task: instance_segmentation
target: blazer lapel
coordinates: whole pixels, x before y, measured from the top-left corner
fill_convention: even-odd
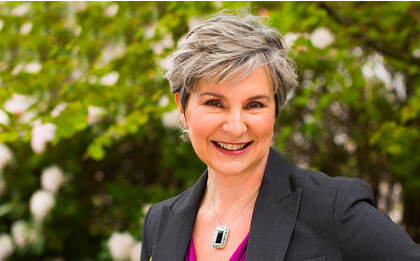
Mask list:
[[[185,256],[189,245],[194,224],[201,198],[206,185],[207,177],[207,169],[201,176],[191,190],[187,191],[182,196],[172,208],[169,207],[163,210],[159,224],[155,244],[152,255],[152,260],[185,260]]]
[[[255,205],[252,219],[248,244],[247,249],[246,260],[283,260],[285,256],[287,249],[295,224],[298,213],[301,195],[301,189],[292,190],[289,181],[289,177],[294,167],[285,161],[271,148],[259,194]]]

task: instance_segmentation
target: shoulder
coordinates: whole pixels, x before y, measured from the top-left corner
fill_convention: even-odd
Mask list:
[[[167,224],[168,218],[172,216],[172,213],[176,213],[177,209],[179,209],[186,205],[187,200],[193,188],[190,188],[178,195],[169,199],[160,202],[155,204],[149,208],[143,222],[142,231],[142,240],[141,261],[147,261],[151,256],[154,244],[157,237],[157,232],[160,226]]]
[[[330,176],[322,172],[301,168],[287,162],[278,152],[271,148],[270,154],[270,158],[267,164],[267,168],[269,168],[278,175],[286,175],[290,190],[292,192],[298,189],[302,190],[303,195],[319,197],[334,199],[341,194],[345,194],[350,197],[355,196],[359,197],[362,196],[371,204],[373,204],[373,195],[370,186],[362,180],[358,178],[351,178],[339,176],[335,177]]]
[[[291,188],[291,190],[301,189],[301,206],[313,212],[317,212],[323,210],[323,214],[317,217],[318,218],[328,222],[329,224],[333,224],[338,220],[343,218],[343,213],[352,208],[358,202],[364,206],[374,208],[374,197],[370,186],[364,181],[358,178],[337,177],[333,177],[321,172],[295,167],[295,168],[289,179]],[[313,219],[315,217],[311,215]]]
[[[373,204],[373,195],[370,186],[364,181],[358,178],[352,178],[337,176],[339,177],[332,177],[322,172],[321,172],[295,167],[295,170],[290,178],[292,186],[299,187],[309,192],[318,193],[328,192],[330,197],[331,196],[335,198],[340,195],[345,195],[351,198],[354,197],[365,197],[369,202]]]
[[[270,149],[270,153],[268,159],[264,178],[267,182],[263,184],[271,194],[279,193],[283,196],[293,193],[295,191],[300,190],[302,194],[300,199],[305,203],[310,203],[317,202],[318,206],[331,207],[338,195],[345,195],[351,198],[352,196],[364,198],[369,204],[373,204],[373,195],[369,185],[360,179],[356,178],[336,177],[332,177],[322,172],[300,168],[291,164],[286,160],[274,149]]]
[[[343,257],[353,260],[418,260],[420,254],[419,246],[414,243],[401,226],[397,226],[389,217],[377,210],[374,206],[374,198],[370,186],[362,180],[357,178],[331,177],[321,172],[294,167],[288,179],[292,190],[301,189],[302,193],[301,200],[300,217],[305,219],[305,224],[309,223],[323,228],[323,233],[332,232]]]

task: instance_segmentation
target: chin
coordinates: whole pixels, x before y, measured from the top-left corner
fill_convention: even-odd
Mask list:
[[[247,166],[240,165],[236,164],[232,164],[224,163],[225,164],[221,164],[218,166],[213,166],[215,167],[209,166],[209,167],[216,171],[218,173],[228,176],[234,176],[242,174],[246,171],[247,167]]]

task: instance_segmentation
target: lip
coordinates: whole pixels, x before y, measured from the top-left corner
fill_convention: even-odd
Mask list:
[[[248,149],[253,143],[253,141],[249,142],[249,144],[242,149],[240,150],[231,151],[233,150],[227,150],[218,146],[216,143],[216,141],[212,141],[213,146],[219,151],[223,153],[224,154],[234,156],[240,155],[245,153]],[[222,143],[235,145],[242,144],[244,143],[234,143],[224,142]]]

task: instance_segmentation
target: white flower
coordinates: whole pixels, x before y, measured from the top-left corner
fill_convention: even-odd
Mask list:
[[[112,17],[115,16],[118,11],[118,5],[114,3],[112,4],[111,4],[107,7],[105,11],[105,15],[108,17]]]
[[[161,120],[163,125],[167,128],[173,128],[175,129],[180,127],[181,125],[181,121],[178,108],[168,112],[165,112],[162,116]]]
[[[9,124],[9,117],[1,108],[0,110],[0,124],[7,125]]]
[[[130,254],[130,261],[136,261],[140,260],[140,258],[142,243],[140,242],[136,243],[132,248]]]
[[[334,136],[334,143],[338,145],[342,145],[345,144],[348,139],[348,135],[344,133],[340,133],[335,135]]]
[[[135,241],[133,237],[127,232],[124,233],[114,232],[111,236],[108,242],[108,247],[114,260],[122,260],[127,259],[130,257],[131,251],[135,243]]]
[[[284,38],[285,40],[288,45],[293,45],[294,43],[294,42],[303,34],[290,32],[286,34],[285,33]]]
[[[50,211],[54,205],[55,201],[55,200],[52,193],[48,191],[42,190],[38,191],[33,194],[30,200],[30,209],[36,221],[42,221],[42,220]]]
[[[29,11],[30,7],[29,3],[24,3],[22,4],[17,6],[12,10],[11,15],[17,17],[21,17],[25,15]]]
[[[173,39],[173,35],[170,33],[168,34],[166,34],[161,41],[162,41],[162,43],[163,47],[168,48],[169,48],[173,47],[174,43]]]
[[[20,34],[25,35],[27,35],[32,30],[32,26],[33,26],[32,22],[29,21],[25,23],[20,27]]]
[[[77,12],[84,12],[87,8],[87,4],[88,6],[87,2],[83,1],[76,1],[75,0],[74,5],[76,8]]]
[[[190,18],[188,22],[188,26],[190,30],[191,29],[198,25],[202,22],[203,19],[199,17],[192,17],[194,18]]]
[[[223,6],[223,2],[221,1],[214,1],[214,6],[218,9],[222,8]]]
[[[1,143],[0,144],[0,170],[4,168],[10,161],[11,160],[13,155],[11,150],[5,145]]]
[[[160,97],[162,98],[160,98],[158,103],[160,107],[166,107],[169,103],[169,99],[167,95],[165,94]]]
[[[27,245],[26,234],[27,224],[24,220],[20,220],[15,222],[12,224],[11,232],[13,239],[14,242],[20,247],[24,247]]]
[[[90,125],[100,121],[101,120],[103,115],[104,115],[105,111],[103,108],[90,105],[89,107],[88,105],[88,115],[87,120]]]
[[[12,224],[11,233],[13,240],[18,247],[20,248],[24,248],[34,243],[39,237],[39,227],[38,225],[38,230],[34,225],[29,223],[24,220],[20,220],[16,221]]]
[[[153,204],[147,203],[144,205],[143,204],[142,211],[145,215],[146,214],[152,205]]]
[[[75,68],[71,73],[71,77],[74,81],[78,81],[83,75],[82,69],[81,71],[79,68]]]
[[[13,245],[11,237],[7,234],[3,233],[4,234],[0,234],[0,260],[4,260],[5,259],[13,253]]]
[[[41,178],[41,183],[43,188],[48,191],[55,193],[61,186],[65,181],[65,177],[62,171],[59,167],[55,166],[50,166],[52,167],[47,168],[42,171]]]
[[[319,28],[312,32],[310,39],[312,43],[316,48],[323,49],[334,42],[335,39],[333,34],[330,32],[328,28]]]
[[[19,247],[23,248],[27,246],[30,240],[29,233],[27,233],[31,230],[27,222],[23,220],[18,220],[12,224],[11,232],[13,240]]]
[[[115,59],[120,58],[124,55],[126,51],[126,47],[124,42],[119,42],[119,43],[108,45],[108,46],[104,48],[103,52],[102,52],[100,60],[98,61],[98,65],[101,67],[105,66],[107,64],[111,61]]]
[[[169,48],[173,47],[174,43],[172,34],[166,34],[161,40],[156,42],[153,46],[153,52],[159,55],[163,53],[164,48]]]
[[[418,58],[420,58],[420,49],[414,49],[412,53],[413,57]]]
[[[49,123],[42,124],[40,120],[38,120],[34,122],[34,123],[31,134],[31,146],[34,152],[37,153],[41,153],[45,151],[46,147],[46,143],[53,140],[54,139],[57,127],[55,124]]]
[[[25,111],[19,118],[18,121],[19,124],[30,124],[37,115],[37,111],[35,110]]]
[[[66,102],[62,102],[60,103],[52,110],[50,114],[52,118],[58,117],[62,111],[66,108],[68,104]]]
[[[4,109],[10,113],[14,114],[15,115],[20,115],[25,111],[33,104],[36,102],[35,98],[30,96],[14,93],[11,98],[6,101],[3,106]]]
[[[115,84],[118,80],[119,76],[118,72],[114,71],[110,73],[105,75],[106,76],[101,77],[99,81],[101,85],[111,86]]]
[[[156,30],[156,26],[145,26],[143,30],[143,35],[145,39],[150,39],[154,37],[155,35]]]
[[[37,73],[41,70],[42,66],[39,62],[32,62],[27,64],[26,64],[25,68],[25,72],[30,73]]]
[[[162,68],[163,70],[168,71],[171,67],[171,58],[169,57],[165,57],[167,58],[160,59],[160,58],[156,60],[156,64]]]
[[[14,68],[11,73],[12,75],[16,75],[19,74],[22,69],[24,69],[25,65],[24,63],[18,63]]]

